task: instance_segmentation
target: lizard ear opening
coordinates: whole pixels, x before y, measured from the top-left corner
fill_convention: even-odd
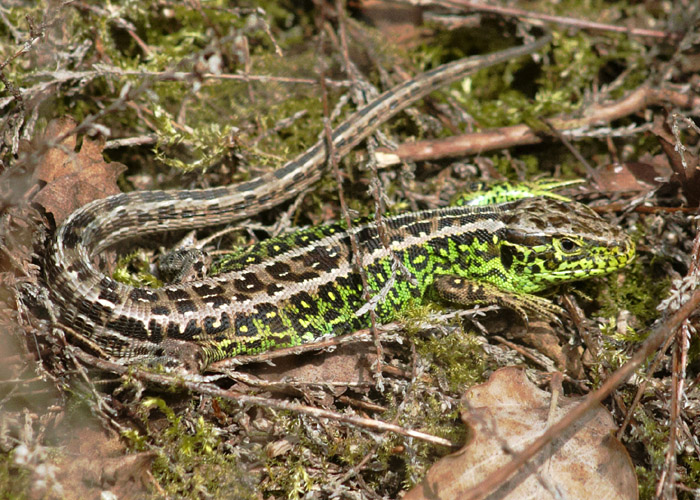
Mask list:
[[[513,252],[514,250],[512,246],[504,244],[505,245],[501,245],[500,251],[501,263],[505,270],[510,270],[513,263]]]

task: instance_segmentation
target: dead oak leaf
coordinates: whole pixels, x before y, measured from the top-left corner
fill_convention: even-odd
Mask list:
[[[73,211],[91,201],[120,193],[116,181],[118,177],[126,168],[123,164],[115,162],[106,163],[102,155],[105,141],[101,140],[96,141],[85,137],[80,150],[75,152],[77,137],[71,134],[66,136],[46,152],[40,160],[34,175],[35,180],[47,183],[34,198],[34,202],[39,204],[49,213],[53,214],[56,224],[60,224]],[[54,143],[75,128],[76,124],[70,117],[50,121],[42,139],[50,143]]]
[[[273,365],[262,363],[249,366],[247,371],[249,375],[265,382],[267,389],[297,395],[302,395],[321,405],[331,405],[335,398],[344,394],[350,385],[356,392],[374,386],[372,365],[376,357],[376,348],[368,344],[358,344],[339,345],[331,352],[293,354],[275,359]]]
[[[512,367],[497,370],[487,382],[469,389],[463,398],[469,408],[461,417],[470,430],[470,441],[458,452],[445,457],[432,466],[425,479],[405,496],[403,500],[466,498],[475,486],[512,460],[512,455],[523,450],[545,432],[552,421],[556,422],[580,402],[580,398],[559,397],[557,407],[550,411],[551,395],[532,384],[521,370]],[[581,500],[625,499],[636,500],[638,496],[637,481],[630,458],[624,447],[612,434],[616,427],[609,412],[599,404],[593,407],[585,416],[549,444],[516,474],[496,488],[487,498],[492,499],[536,499],[575,498]]]
[[[71,434],[61,441],[63,453],[56,461],[57,470],[56,477],[67,494],[65,498],[100,498],[104,491],[111,491],[113,498],[126,499],[137,499],[148,498],[148,491],[153,483],[152,474],[153,460],[158,457],[154,450],[132,454],[128,453],[118,438],[109,437],[99,430],[92,428],[89,422],[84,425],[71,428]]]
[[[383,36],[394,41],[394,43],[405,46],[417,45],[421,40],[421,36],[424,31],[423,24],[423,8],[419,6],[401,5],[391,1],[381,0],[364,0],[358,5],[362,13],[381,32]]]
[[[654,163],[640,159],[640,161],[626,161],[622,163],[610,164],[603,165],[597,169],[597,182],[601,190],[608,192],[621,192],[625,193],[634,192],[643,192],[647,193],[661,185],[657,178],[670,178],[672,172],[668,166],[664,169]],[[646,158],[652,158],[647,153]]]

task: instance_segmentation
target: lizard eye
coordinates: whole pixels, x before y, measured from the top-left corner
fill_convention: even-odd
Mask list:
[[[577,246],[577,244],[574,240],[567,238],[562,238],[560,241],[561,248],[566,252],[570,252],[574,250]]]

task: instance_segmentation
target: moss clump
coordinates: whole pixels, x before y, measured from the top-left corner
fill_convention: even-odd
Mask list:
[[[133,430],[126,431],[123,435],[134,451],[152,450],[159,453],[153,464],[153,476],[169,497],[178,498],[226,498],[257,499],[256,491],[257,475],[252,473],[250,468],[239,462],[239,457],[225,446],[220,435],[220,429],[205,421],[202,416],[190,418],[177,414],[160,398],[147,398],[141,404],[142,418],[147,430],[146,434]],[[155,418],[150,414],[155,411],[166,418],[167,425],[159,428],[154,424]]]
[[[5,500],[22,500],[28,497],[28,493],[30,490],[31,472],[25,468],[17,466],[14,459],[12,451],[8,453],[0,453],[0,499]]]
[[[636,467],[640,488],[640,498],[653,498],[659,471],[663,468],[666,450],[668,446],[668,427],[659,423],[658,418],[648,413],[644,405],[639,405],[634,414],[636,424],[631,427],[630,438],[643,444],[643,448],[646,455],[645,463],[650,465]]]
[[[162,282],[153,275],[150,271],[150,266],[148,257],[144,251],[135,251],[120,258],[117,263],[113,276],[114,279],[125,284],[138,287],[143,286],[147,286],[157,288],[162,286]]]
[[[659,317],[660,313],[656,308],[660,301],[667,296],[671,283],[670,277],[661,271],[660,266],[650,269],[650,265],[637,259],[631,266],[626,268],[623,281],[614,276],[605,280],[606,288],[600,287],[601,293],[596,296],[601,304],[599,315],[603,317],[612,317],[621,310],[628,310],[635,319],[636,324],[642,326],[649,325]],[[650,280],[650,275],[655,277]]]
[[[416,349],[426,364],[432,376],[436,377],[438,384],[449,389],[451,393],[459,395],[465,390],[475,384],[483,381],[483,375],[487,367],[484,359],[483,350],[477,339],[470,333],[466,333],[460,329],[456,329],[447,335],[415,339]]]

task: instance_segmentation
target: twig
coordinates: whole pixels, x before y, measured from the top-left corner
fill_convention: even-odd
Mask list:
[[[408,0],[408,3],[418,5],[440,5],[448,7],[493,13],[503,16],[512,16],[523,19],[546,21],[562,25],[575,27],[590,30],[624,33],[630,35],[669,39],[680,39],[682,34],[639,28],[633,28],[603,23],[563,16],[558,16],[509,7],[465,0]]]
[[[622,439],[626,429],[633,417],[635,408],[639,403],[644,395],[652,374],[655,372],[664,359],[664,356],[674,340],[674,336],[670,336],[657,352],[655,358],[646,370],[646,375],[638,386],[633,400],[628,409],[624,420],[617,432],[615,436],[619,439]]]
[[[19,49],[12,55],[0,63],[0,75],[5,67],[21,55],[29,51],[33,46],[36,43],[44,36],[44,29],[51,26],[53,22],[44,23],[37,29],[33,25],[31,18],[28,17],[27,20],[30,25],[30,39],[24,43],[20,49]]]
[[[567,137],[554,127],[550,121],[545,118],[543,121],[546,127],[549,129],[550,133],[560,141],[584,167],[588,177],[590,177],[598,186],[602,186],[603,184],[601,176],[598,172],[598,170],[593,167],[573,144],[569,141]]]
[[[542,142],[544,138],[527,125],[518,125],[459,135],[439,140],[419,141],[401,144],[393,151],[381,147],[381,166],[393,165],[402,161],[420,161],[482,153],[489,150],[510,148],[514,146],[536,144]],[[579,136],[582,130],[594,125],[609,122],[639,111],[649,106],[668,103],[679,107],[695,109],[700,107],[700,96],[663,89],[658,89],[642,86],[624,98],[612,103],[597,104],[581,112],[586,116],[579,118],[552,118],[548,121],[554,129],[562,133],[568,131],[569,135],[576,131]]]
[[[515,456],[513,460],[490,475],[483,481],[474,487],[465,498],[471,500],[482,499],[513,475],[548,444],[581,418],[595,405],[602,402],[612,391],[627,380],[645,361],[652,354],[670,337],[674,335],[676,331],[700,305],[700,290],[695,290],[691,296],[680,309],[655,328],[634,356],[607,379],[600,388],[586,396],[583,401],[556,423],[548,428],[546,432],[520,453]]]
[[[669,423],[669,436],[663,470],[658,481],[656,493],[656,498],[675,498],[676,482],[676,446],[679,424],[681,420],[682,404],[684,398],[684,385],[688,360],[691,326],[686,318],[675,336],[676,342],[673,354],[672,375],[672,392]],[[686,278],[671,290],[671,294],[677,294],[688,283],[700,273],[700,224],[696,224],[696,233],[693,244],[693,250],[691,262]]]
[[[153,144],[157,142],[158,138],[155,134],[149,134],[133,137],[128,137],[106,141],[104,145],[104,149],[114,149],[124,147],[131,147],[149,144]]]
[[[371,302],[370,289],[366,271],[362,264],[364,253],[361,248],[357,234],[352,231],[353,224],[342,187],[342,175],[339,168],[337,156],[334,151],[332,143],[328,101],[326,89],[323,78],[321,82],[324,116],[324,128],[328,151],[328,156],[338,188],[339,202],[342,216],[347,228],[353,257],[353,265],[360,277],[362,285],[362,298],[366,305]],[[374,307],[369,308],[370,327],[377,349],[377,356],[375,376],[378,383],[381,383],[381,375],[382,355],[376,332],[377,319]],[[343,41],[341,47],[344,54],[345,69],[353,82],[353,86],[357,86],[356,77],[357,71],[349,58],[347,45],[345,41],[344,29],[341,33]],[[342,13],[343,6],[337,1],[336,6]]]
[[[67,70],[45,71],[36,72],[27,77],[51,78],[54,83],[61,83],[71,80],[89,80],[103,76],[133,76],[150,78],[155,81],[183,81],[195,79],[208,80],[234,80],[244,82],[267,82],[312,85],[317,86],[319,83],[317,79],[268,75],[217,73],[198,73],[194,71],[166,71],[128,70],[124,70],[115,66],[100,64],[95,66],[99,68],[94,71],[71,71]],[[350,85],[349,81],[327,79],[327,85],[334,87],[346,87]]]
[[[275,400],[258,396],[253,396],[222,389],[211,383],[209,378],[196,375],[177,376],[154,373],[143,370],[114,363],[91,355],[79,349],[70,348],[76,358],[91,366],[117,374],[130,376],[140,380],[172,388],[180,387],[198,394],[204,394],[214,397],[218,397],[244,405],[246,404],[304,414],[320,419],[324,418],[352,425],[375,432],[391,432],[441,446],[454,447],[453,443],[448,440],[422,432],[404,428],[400,426],[369,418],[352,415],[346,415],[331,411],[304,405]]]
[[[669,427],[669,435],[663,468],[658,481],[656,493],[656,498],[676,498],[676,449],[681,419],[682,403],[684,399],[684,385],[688,360],[688,352],[690,341],[690,334],[687,319],[678,330],[675,340],[672,362],[672,369],[671,382],[672,390],[670,406]]]

